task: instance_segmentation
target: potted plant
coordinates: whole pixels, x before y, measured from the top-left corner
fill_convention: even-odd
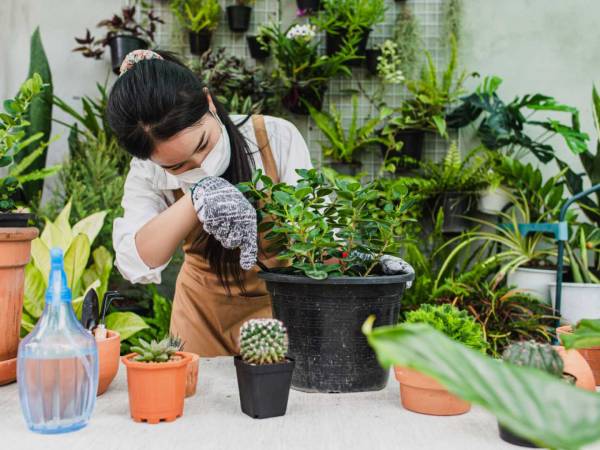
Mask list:
[[[356,55],[360,58],[364,57],[368,39],[373,26],[383,21],[386,9],[384,0],[322,0],[323,11],[316,17],[312,18],[311,22],[326,32],[326,54],[331,56],[342,50],[351,37],[355,37],[357,41]],[[356,59],[350,62],[351,65],[360,65],[361,61]]]
[[[470,404],[448,392],[443,386],[426,375],[407,367],[395,366],[395,375],[400,384],[400,393],[402,405],[407,409],[419,413],[433,415],[457,415],[467,413],[470,409]],[[405,323],[427,323],[450,338],[484,354],[488,346],[480,324],[465,311],[448,304],[438,305],[423,304],[419,309],[406,314]]]
[[[354,58],[354,41],[350,41],[341,51],[332,56],[324,56],[319,54],[318,49],[319,43],[316,37],[316,28],[310,25],[292,25],[285,32],[277,25],[272,24],[264,27],[264,36],[268,40],[276,65],[273,77],[278,80],[283,106],[293,113],[303,115],[309,114],[306,104],[310,104],[317,110],[321,110],[324,94],[327,88],[328,80],[332,77],[340,75],[350,76],[351,73],[345,63]]]
[[[247,32],[249,25],[252,8],[249,6],[254,4],[256,0],[236,0],[236,4],[227,7],[226,9],[229,27],[232,32]]]
[[[259,216],[272,218],[259,227],[269,243],[265,250],[278,254],[278,258],[289,262],[289,267],[279,270],[268,270],[264,267],[259,276],[265,280],[272,297],[273,316],[287,324],[289,336],[289,354],[296,364],[291,385],[296,389],[312,392],[355,392],[381,389],[386,385],[388,373],[380,368],[360,331],[360,325],[370,313],[376,313],[380,323],[392,323],[398,316],[401,298],[407,284],[414,279],[414,273],[405,266],[406,272],[394,271],[387,276],[382,261],[399,252],[401,244],[395,232],[407,219],[407,211],[411,204],[405,189],[395,202],[378,203],[374,201],[379,195],[373,182],[363,186],[355,180],[341,177],[329,182],[324,175],[313,170],[296,170],[300,178],[296,186],[275,184],[258,170],[250,182],[241,184],[239,188],[260,205]]]
[[[296,3],[298,11],[298,15],[302,15],[313,14],[321,9],[321,0],[296,0]]]
[[[100,21],[96,27],[107,29],[106,34],[101,38],[95,38],[87,29],[85,37],[81,38],[75,37],[75,41],[80,45],[72,51],[79,52],[85,57],[100,59],[107,45],[110,49],[113,73],[118,74],[122,61],[128,53],[136,49],[147,49],[154,41],[154,35],[156,31],[157,23],[164,23],[145,2],[137,0],[130,6],[121,8],[121,15],[115,13],[112,18]],[[141,7],[142,20],[137,20],[136,15],[138,3]]]
[[[370,146],[381,142],[382,138],[376,135],[375,129],[390,111],[386,109],[380,110],[380,115],[367,120],[362,126],[358,126],[358,96],[354,95],[352,99],[352,117],[349,125],[345,126],[341,113],[333,103],[330,107],[330,112],[320,112],[310,105],[307,105],[311,116],[317,126],[329,141],[321,143],[323,155],[332,159],[331,166],[339,173],[355,176],[360,169],[362,164],[357,158],[358,154]]]
[[[287,406],[294,365],[294,360],[286,357],[288,346],[287,331],[281,321],[275,319],[266,318],[262,319],[252,319],[241,325],[239,338],[240,354],[234,358],[240,397],[241,408],[243,412],[251,417],[260,419],[285,415]]]
[[[594,376],[596,386],[600,385],[600,319],[591,320],[586,318],[577,323],[575,327],[568,325],[558,327],[556,331],[560,340],[566,349],[576,349],[584,357],[591,369]]]
[[[265,27],[262,25],[258,27],[258,31],[256,35],[249,35],[246,37],[251,57],[258,60],[263,60],[267,58],[270,54],[270,47],[268,41],[268,37],[265,30]]]
[[[188,34],[191,53],[195,55],[201,55],[209,49],[212,36],[212,34],[217,27],[221,16],[221,8],[218,0],[170,0],[170,6],[171,10],[178,19],[182,27],[188,30]]]
[[[40,74],[34,73],[32,77],[22,83],[15,98],[4,101],[4,112],[0,113],[0,166],[4,171],[0,178],[0,296],[2,300],[0,304],[0,384],[12,382],[16,377],[16,359],[19,340],[19,333],[24,295],[24,269],[30,259],[31,243],[38,235],[38,229],[26,226],[32,216],[24,206],[20,197],[23,185],[32,181],[41,180],[57,171],[61,167],[57,166],[36,170],[29,170],[32,163],[42,155],[49,143],[42,141],[43,133],[39,132],[28,137],[26,130],[30,124],[26,117],[32,102],[45,88]],[[27,156],[19,160],[19,156],[27,147],[29,152]]]
[[[142,339],[138,340],[141,345],[132,347],[133,352],[121,358],[127,369],[127,377],[130,411],[132,419],[137,422],[144,421],[151,424],[156,424],[162,421],[171,422],[182,416],[186,389],[186,375],[187,367],[191,360],[191,356],[180,353],[181,341],[173,336],[168,336],[159,342],[154,340],[149,343]]]

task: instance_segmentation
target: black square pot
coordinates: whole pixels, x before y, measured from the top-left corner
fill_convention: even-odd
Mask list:
[[[423,151],[424,149],[425,131],[416,129],[404,129],[396,132],[394,138],[396,142],[402,142],[403,146],[399,152],[396,151],[390,152],[389,157],[400,157],[405,156],[410,158],[414,161],[403,161],[399,162],[396,169],[396,174],[401,173],[415,169],[419,166],[418,162],[422,160]],[[381,148],[382,156],[385,157],[388,149],[382,145]]]
[[[261,60],[266,59],[270,55],[270,51],[263,49],[257,39],[257,36],[252,36],[250,35],[246,37],[250,54],[254,59]]]
[[[238,32],[244,32],[248,30],[250,22],[250,17],[252,8],[244,5],[233,5],[226,8],[227,15],[229,27],[231,31]]]
[[[208,30],[204,30],[197,32],[189,32],[189,36],[190,52],[195,55],[201,55],[207,51],[210,47],[211,40],[212,36],[212,32]]]
[[[342,48],[347,37],[348,32],[347,30],[339,29],[336,34],[326,33],[326,55],[331,56],[339,52]],[[362,65],[366,51],[366,48],[371,29],[369,28],[362,29],[360,40],[359,40],[357,45],[355,55],[360,58],[347,62],[351,66],[358,66]]]
[[[295,360],[288,358],[285,363],[260,365],[253,365],[245,362],[237,355],[234,359],[236,371],[242,411],[249,416],[260,419],[285,415],[287,406],[293,371],[295,366]]]
[[[529,440],[520,437],[511,432],[508,428],[504,427],[502,424],[498,423],[499,433],[501,439],[513,445],[530,448],[541,448]]]
[[[321,9],[321,1],[319,0],[296,0],[297,7],[299,11],[304,11],[308,14],[314,13],[315,12]]]
[[[34,215],[30,213],[15,213],[9,212],[7,213],[0,213],[0,228],[20,228],[27,227],[29,221]]]
[[[134,50],[141,49],[148,49],[148,43],[142,39],[134,36],[126,35],[115,35],[109,42],[112,68],[114,73],[118,75],[119,73],[120,67],[126,55]]]

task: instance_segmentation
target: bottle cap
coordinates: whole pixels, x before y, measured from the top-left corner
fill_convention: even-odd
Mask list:
[[[71,302],[71,292],[68,287],[66,275],[64,269],[63,251],[59,248],[52,248],[50,252],[51,265],[48,283],[48,286],[45,297],[46,302],[60,301]]]

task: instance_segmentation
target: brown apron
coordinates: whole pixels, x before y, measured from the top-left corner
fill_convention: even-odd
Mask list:
[[[170,332],[182,338],[185,350],[207,357],[238,354],[238,330],[244,322],[251,318],[271,317],[271,298],[266,289],[265,282],[257,277],[259,269],[256,265],[250,270],[241,272],[246,292],[244,296],[232,278],[229,284],[232,295],[228,294],[211,268],[207,259],[202,256],[206,239],[197,240],[203,230],[200,225],[186,237],[183,247],[185,258],[177,279],[170,326]],[[263,117],[259,115],[252,116],[256,139],[265,172],[275,183],[279,183],[279,178],[267,135]],[[259,260],[268,267],[280,267],[286,263],[266,254],[262,249],[264,237],[260,236]],[[182,192],[178,189],[175,197],[182,197]]]

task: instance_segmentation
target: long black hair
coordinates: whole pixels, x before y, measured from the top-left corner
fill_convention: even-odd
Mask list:
[[[173,52],[155,50],[163,59],[142,60],[118,78],[111,90],[107,104],[107,120],[122,147],[133,156],[142,159],[149,159],[157,143],[167,140],[183,130],[195,124],[210,110],[205,87],[200,80]],[[236,125],[231,120],[228,113],[216,99],[212,97],[218,116],[228,132],[231,148],[231,158],[229,166],[222,177],[234,185],[251,179],[254,163],[248,144]],[[239,261],[239,249],[233,250],[225,249],[212,235],[202,237],[207,240],[202,255],[208,260],[228,294],[231,294],[230,283],[231,279],[245,292]]]

